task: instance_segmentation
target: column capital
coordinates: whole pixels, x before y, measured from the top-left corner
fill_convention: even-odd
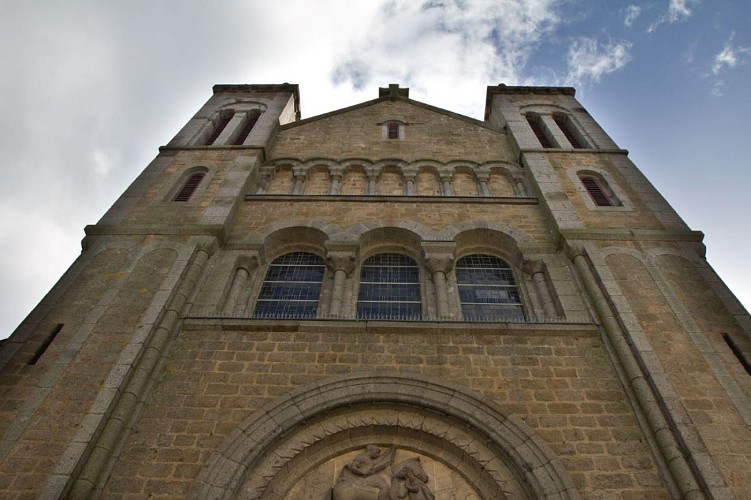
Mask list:
[[[354,269],[355,265],[355,253],[346,251],[329,251],[326,255],[326,263],[329,269],[333,272],[341,270],[345,272],[346,275],[350,275]]]
[[[422,246],[424,254],[424,259],[426,267],[431,274],[438,272],[448,273],[453,268],[454,260],[454,252],[456,245],[454,242],[423,242]]]
[[[523,272],[531,276],[538,273],[543,273],[545,269],[545,263],[540,259],[533,260],[525,260],[522,267]]]
[[[239,257],[237,261],[236,267],[244,269],[249,272],[250,272],[259,267],[260,263],[260,258],[259,253],[255,252],[251,254],[244,254]]]

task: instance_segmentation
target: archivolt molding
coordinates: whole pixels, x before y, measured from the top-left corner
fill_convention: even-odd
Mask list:
[[[361,444],[349,438],[362,433],[347,431],[358,429],[362,431],[375,428],[382,441],[390,439],[399,445],[402,432],[412,451],[432,454],[436,442],[445,449],[456,449],[461,462],[454,465],[462,474],[475,476],[483,490],[496,489],[493,498],[501,498],[511,482],[517,482],[533,498],[580,498],[568,473],[549,447],[520,418],[505,414],[489,404],[483,396],[458,385],[415,374],[406,376],[380,373],[363,372],[329,378],[303,386],[265,405],[240,424],[211,456],[194,483],[192,498],[235,498],[241,489],[255,497],[282,498],[290,480],[284,478],[297,468],[290,465],[297,459],[309,470],[317,465],[305,456],[313,446],[329,443],[323,459],[348,451]],[[356,415],[359,408],[370,408],[373,416]],[[298,432],[307,437],[302,441],[289,439]],[[253,489],[242,488],[249,480]],[[380,414],[379,409],[391,410]]]

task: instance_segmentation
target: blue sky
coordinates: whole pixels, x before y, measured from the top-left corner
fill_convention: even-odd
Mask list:
[[[411,98],[481,119],[487,85],[574,85],[579,99],[694,230],[705,231],[709,261],[748,309],[751,304],[751,268],[748,264],[751,174],[745,118],[751,114],[751,2],[736,0],[585,1],[581,0],[351,0],[215,1],[180,0],[113,2],[0,0],[0,106],[5,118],[0,124],[0,214],[0,338],[7,337],[78,255],[84,226],[95,222],[127,186],[210,95],[213,83],[300,83],[303,118],[377,97],[377,88],[394,82],[411,88]]]

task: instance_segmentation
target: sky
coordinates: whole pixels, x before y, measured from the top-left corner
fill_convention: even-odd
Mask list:
[[[705,232],[708,260],[747,308],[751,308],[751,267],[748,263],[751,172],[747,116],[751,116],[751,3],[746,0],[316,0],[162,0],[98,1],[0,0],[0,172],[0,339],[8,336],[79,255],[84,225],[93,224],[210,96],[215,83],[299,83],[303,119],[377,97],[378,87],[394,83],[410,88],[410,98],[482,120],[487,85],[576,86],[577,97],[693,229]]]

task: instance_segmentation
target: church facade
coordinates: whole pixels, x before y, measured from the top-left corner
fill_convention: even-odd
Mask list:
[[[82,254],[12,336],[0,345],[0,496],[11,498],[240,498],[295,499],[746,498],[751,492],[751,318],[706,262],[701,232],[691,230],[575,98],[573,88],[488,86],[484,121],[477,120],[413,100],[398,84],[380,89],[378,99],[302,120],[297,85],[215,85],[213,95],[95,225],[87,226]]]

